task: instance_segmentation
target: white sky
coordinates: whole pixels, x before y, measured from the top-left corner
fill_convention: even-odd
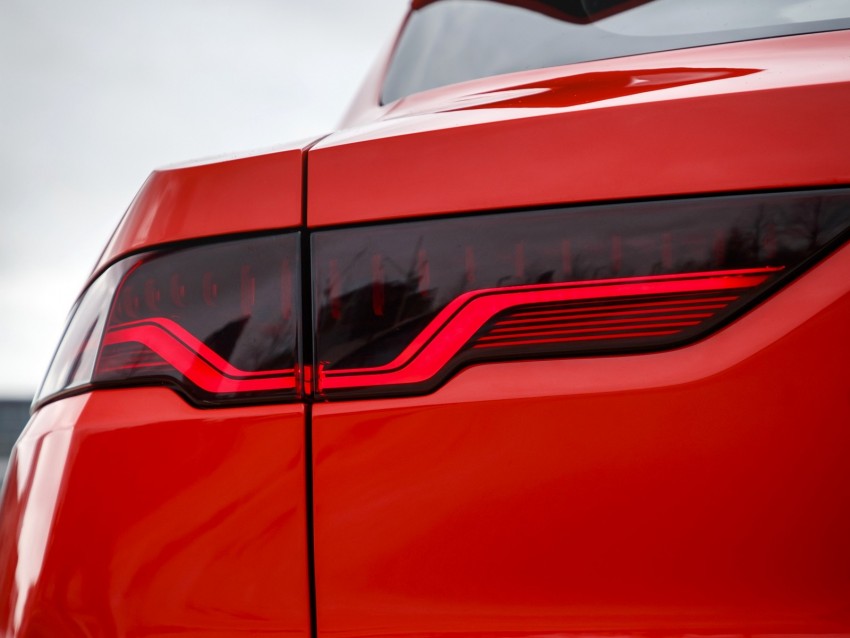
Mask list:
[[[200,157],[269,146],[330,131],[337,125],[362,77],[400,23],[409,0],[0,0],[0,333],[0,397],[31,397],[41,380],[61,334],[67,313],[108,237],[148,173],[155,167]]]

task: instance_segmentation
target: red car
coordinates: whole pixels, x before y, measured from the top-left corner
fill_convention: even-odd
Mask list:
[[[341,130],[319,140],[257,155],[154,172],[131,205],[78,302],[9,467],[0,520],[0,626],[7,637],[273,636],[334,638],[468,636],[833,636],[850,634],[850,246],[850,3],[839,0],[761,0],[711,3],[694,0],[415,0],[397,43],[364,84]]]

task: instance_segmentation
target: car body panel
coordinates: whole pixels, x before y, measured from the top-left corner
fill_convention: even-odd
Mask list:
[[[37,411],[18,442],[6,479],[0,547],[0,633],[5,636],[277,636],[293,638],[310,635],[306,527],[303,406],[269,406],[213,411],[194,409],[173,391],[157,387],[98,391],[53,402]]]
[[[479,365],[466,370],[428,397],[319,404],[313,410],[316,573],[319,635],[336,637],[413,636],[649,635],[850,634],[850,510],[850,466],[845,459],[850,442],[850,398],[845,371],[850,351],[845,329],[850,312],[850,247],[844,248],[756,309],[713,336],[688,347],[663,353]]]
[[[850,66],[846,61],[850,32],[834,32],[738,43],[600,61],[484,79],[425,92],[385,107],[382,120],[328,136],[309,152],[309,224],[315,226],[496,209],[693,194],[845,184],[850,182],[850,168],[845,149],[850,140],[850,120],[844,116],[850,97]]]
[[[120,256],[163,243],[230,234],[285,228],[300,224],[302,217],[303,154],[313,140],[308,140],[248,155],[207,160],[154,171],[141,188],[109,242],[95,268],[96,274]]]

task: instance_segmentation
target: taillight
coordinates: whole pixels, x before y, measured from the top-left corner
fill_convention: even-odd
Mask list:
[[[465,365],[500,360],[624,354],[677,347],[706,336],[805,268],[845,237],[850,226],[850,189],[790,194],[750,195],[574,207],[377,224],[315,231],[310,238],[310,273],[301,272],[301,231],[155,250],[123,259],[104,271],[81,296],[36,402],[85,388],[151,384],[172,386],[198,405],[295,400],[312,395],[324,400],[429,393]],[[308,276],[312,283],[312,317],[306,316],[299,282]],[[303,327],[313,338],[302,344]]]
[[[108,268],[89,288],[80,299],[38,397],[38,402],[58,393],[92,385],[162,384],[173,386],[198,403],[217,403],[250,400],[281,400],[298,398],[299,340],[299,234],[256,237],[185,248],[160,250],[129,257]]]
[[[822,191],[814,193],[740,196],[579,207],[375,225],[318,232],[312,238],[314,325],[318,395],[328,398],[428,393],[462,366],[477,362],[536,357],[627,353],[678,346],[706,335],[784,280],[842,234],[850,223],[847,191]]]

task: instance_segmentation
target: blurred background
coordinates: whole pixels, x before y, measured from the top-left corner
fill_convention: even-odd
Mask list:
[[[0,11],[0,349],[0,463],[26,420],[28,406],[59,340],[69,310],[115,225],[150,171],[156,167],[207,156],[266,147],[329,132],[337,126],[361,80],[401,22],[408,0],[91,0],[1,0]]]

